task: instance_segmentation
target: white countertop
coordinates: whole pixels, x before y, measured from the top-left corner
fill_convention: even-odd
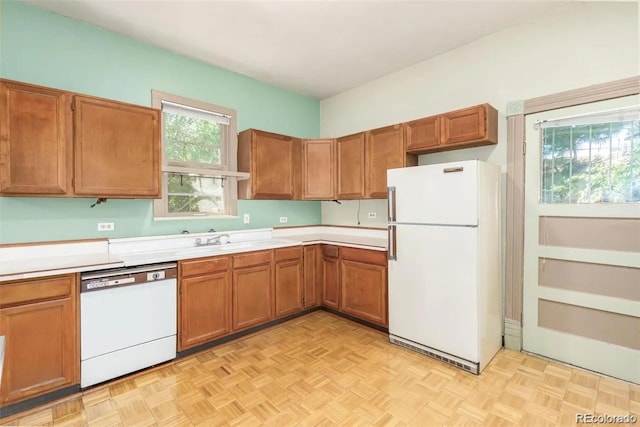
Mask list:
[[[318,226],[302,227],[278,229],[242,230],[225,232],[184,235],[150,236],[146,237],[68,243],[18,246],[0,249],[0,281],[23,279],[53,275],[108,269],[231,254],[299,245],[320,244],[329,244],[383,251],[387,248],[386,229],[360,229],[344,227]],[[198,238],[205,240],[213,235],[229,233],[231,244],[196,247],[194,241]]]

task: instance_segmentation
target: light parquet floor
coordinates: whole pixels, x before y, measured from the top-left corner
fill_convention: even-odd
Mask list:
[[[83,392],[66,400],[4,421],[7,425],[56,425],[109,426],[113,425],[206,426],[278,426],[297,425],[312,426],[335,425],[355,426],[432,425],[573,425],[576,413],[640,415],[640,386],[586,372],[517,352],[502,350],[479,377],[389,343],[386,335],[325,312],[318,311],[251,336],[206,351],[140,374]]]

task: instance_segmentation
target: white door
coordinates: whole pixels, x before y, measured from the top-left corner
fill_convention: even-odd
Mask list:
[[[473,362],[478,362],[478,295],[476,277],[477,265],[477,227],[409,225],[396,225],[395,230],[395,260],[389,260],[389,333]]]
[[[523,307],[523,350],[640,384],[640,122],[628,113],[618,112],[625,106],[638,105],[639,98],[634,96],[526,116],[525,240]],[[595,112],[602,113],[598,119],[587,115]],[[534,124],[541,120],[549,121],[541,127]],[[619,111],[613,115],[604,111]]]
[[[405,223],[474,225],[478,225],[478,188],[477,184],[478,168],[477,161],[463,161],[459,162],[387,170],[387,181],[392,193],[389,197],[391,222]]]

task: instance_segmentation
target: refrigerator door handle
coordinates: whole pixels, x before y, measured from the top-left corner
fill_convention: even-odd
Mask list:
[[[392,261],[397,260],[396,239],[396,225],[389,225],[388,230],[388,260]]]
[[[463,172],[464,168],[465,167],[460,166],[458,167],[451,167],[445,168],[443,169],[443,173],[450,173]]]
[[[395,222],[396,220],[396,187],[394,186],[390,186],[392,187],[388,187],[388,216],[389,222]]]

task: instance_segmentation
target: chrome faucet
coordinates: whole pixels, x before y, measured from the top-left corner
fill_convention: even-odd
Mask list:
[[[218,245],[222,244],[221,238],[226,236],[227,240],[227,244],[231,235],[225,233],[207,238],[206,242],[203,242],[201,238],[197,238],[195,241],[195,245],[196,247],[205,246]]]

